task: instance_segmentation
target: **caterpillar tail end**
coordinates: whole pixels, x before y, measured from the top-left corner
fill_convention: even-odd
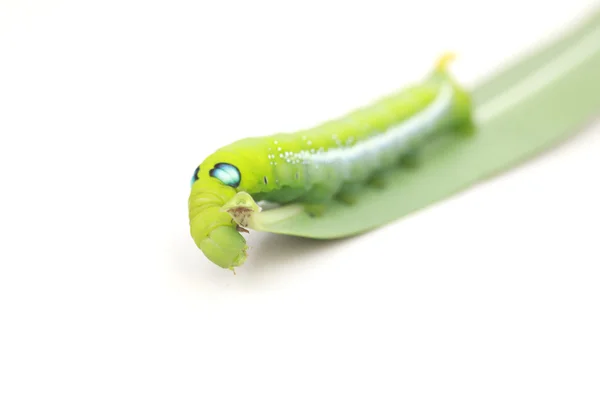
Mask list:
[[[456,53],[452,52],[444,52],[438,59],[435,65],[435,70],[437,71],[444,72],[448,70],[449,65],[453,62],[454,62],[457,57]]]

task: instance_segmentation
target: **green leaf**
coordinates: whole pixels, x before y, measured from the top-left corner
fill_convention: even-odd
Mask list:
[[[600,113],[600,12],[582,25],[492,76],[473,90],[478,131],[474,137],[460,139],[453,137],[426,148],[418,168],[396,170],[385,189],[365,188],[355,205],[333,204],[321,217],[311,217],[292,206],[258,213],[259,230],[282,234],[325,239],[340,238],[358,234],[378,227],[451,196],[495,175],[512,168],[575,134]]]

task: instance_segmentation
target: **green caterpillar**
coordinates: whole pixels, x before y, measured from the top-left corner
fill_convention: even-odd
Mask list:
[[[423,82],[381,99],[373,104],[312,128],[293,133],[282,133],[269,136],[243,139],[221,148],[204,160],[195,170],[188,204],[191,235],[196,244],[211,261],[221,267],[233,270],[244,263],[247,256],[247,244],[240,232],[246,232],[244,221],[247,216],[258,209],[257,202],[262,200],[281,204],[302,203],[308,212],[318,217],[327,201],[338,200],[351,204],[356,194],[365,184],[381,182],[386,171],[404,161],[413,159],[420,146],[440,134],[458,133],[469,134],[474,132],[470,96],[454,80],[447,71],[447,66],[454,57],[450,53],[440,58],[434,69]]]

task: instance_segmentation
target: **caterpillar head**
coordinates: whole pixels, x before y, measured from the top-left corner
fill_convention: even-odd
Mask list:
[[[241,216],[242,205],[238,201],[232,202],[242,193],[237,193],[245,182],[234,156],[218,158],[213,155],[206,160],[194,171],[191,182],[191,192],[188,203],[191,235],[198,248],[200,248],[207,258],[220,267],[234,271],[234,268],[243,264],[247,256],[246,252],[247,248],[246,242],[239,231],[246,231],[230,213],[235,209],[236,215]],[[225,204],[230,206],[224,208]]]

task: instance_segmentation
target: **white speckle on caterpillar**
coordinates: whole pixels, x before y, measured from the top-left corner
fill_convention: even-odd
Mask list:
[[[319,149],[319,153],[316,155],[314,149],[304,156],[310,163],[323,164],[339,163],[341,159],[345,163],[350,163],[362,159],[366,163],[379,164],[378,156],[385,149],[396,152],[398,148],[405,147],[409,142],[431,126],[432,122],[448,110],[452,103],[453,90],[451,86],[444,86],[441,90],[436,99],[429,107],[400,124],[394,126],[384,133],[359,142],[354,146],[346,148],[338,148],[330,149],[326,152],[322,152],[323,147]],[[349,137],[346,142],[349,145],[355,142],[355,137]]]

